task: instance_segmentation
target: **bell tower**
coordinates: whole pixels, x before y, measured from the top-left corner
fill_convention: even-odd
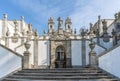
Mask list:
[[[52,32],[53,30],[54,32],[54,21],[52,17],[50,17],[50,19],[48,21],[48,33],[51,34]]]
[[[71,32],[72,24],[71,20],[68,16],[67,19],[65,21],[65,28],[66,32],[70,32],[69,33]]]

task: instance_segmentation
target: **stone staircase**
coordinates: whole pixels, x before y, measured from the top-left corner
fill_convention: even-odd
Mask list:
[[[99,68],[65,68],[63,69],[24,69],[8,76],[3,79],[2,81],[119,81],[118,78],[115,77],[107,73],[101,69]]]

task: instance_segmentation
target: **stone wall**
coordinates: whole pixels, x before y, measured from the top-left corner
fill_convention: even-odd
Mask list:
[[[1,58],[0,67],[0,78],[5,76],[10,73],[21,68],[22,64],[22,56],[14,52],[9,49],[5,48],[4,46],[0,45],[0,60]]]
[[[114,47],[109,50],[101,55],[98,59],[99,59],[99,67],[112,74],[120,78],[120,63],[119,65],[120,59],[120,45],[118,45]]]

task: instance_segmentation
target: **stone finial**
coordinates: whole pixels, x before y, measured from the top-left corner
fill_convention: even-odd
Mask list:
[[[101,20],[101,16],[99,14],[98,19],[99,20]]]
[[[85,32],[84,29],[81,29],[81,36],[84,37],[85,36]]]
[[[37,36],[35,37],[39,36],[38,30],[36,29],[35,29],[34,34],[34,36]]]
[[[63,21],[61,17],[59,17],[58,20],[58,29],[62,29],[62,27]]]
[[[4,14],[4,19],[7,19],[8,17],[8,15],[6,14]]]
[[[50,19],[48,21],[48,25],[51,24],[55,25],[54,24],[54,20],[51,16]]]
[[[21,16],[21,20],[24,21],[24,16]]]
[[[51,31],[54,30],[54,21],[52,17],[50,17],[50,19],[48,21],[48,33],[49,35],[53,32]]]
[[[115,19],[118,19],[118,13],[115,13]]]
[[[54,20],[51,16],[50,19],[48,21],[48,25],[51,24],[55,25],[54,24]]]
[[[29,44],[28,39],[24,45],[26,49],[27,52],[29,52],[29,49],[31,45]]]
[[[93,30],[92,29],[93,25],[94,24],[90,23],[90,34],[93,34]]]
[[[44,29],[44,34],[45,36],[46,32]]]
[[[89,46],[91,50],[92,53],[93,51],[93,50],[95,47],[95,41],[94,43],[93,38],[91,38],[91,42],[90,42]]]
[[[44,29],[44,35],[43,36],[45,40],[46,38],[46,31]]]
[[[28,30],[31,31],[32,31],[32,24],[30,24],[32,23],[28,24]]]
[[[107,23],[105,19],[104,19],[102,23],[103,25],[103,33],[107,33]]]
[[[71,18],[69,17],[67,17],[66,21],[65,19],[65,24],[70,23],[68,24],[72,24]]]
[[[116,20],[119,19],[120,19],[120,12],[119,12],[114,15]]]

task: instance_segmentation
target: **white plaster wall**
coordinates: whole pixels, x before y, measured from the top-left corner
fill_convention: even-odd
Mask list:
[[[30,53],[31,53],[30,58],[30,64],[32,64],[33,66],[34,62],[34,42],[33,41],[29,41],[30,46],[31,45],[29,49]],[[25,44],[20,45],[16,50],[16,52],[20,53],[22,56],[23,54],[26,50],[25,46],[24,45]]]
[[[72,66],[81,66],[82,64],[82,57],[81,52],[82,54],[81,47],[81,41],[72,41],[71,44],[71,52],[72,60],[71,58],[72,62]]]
[[[14,43],[14,41],[13,43],[11,37],[9,40],[9,48],[13,50],[15,50],[16,47],[20,45],[21,45],[21,39],[18,39],[18,42]]]
[[[0,39],[2,36],[2,20],[0,20]]]
[[[100,40],[100,45],[108,49],[112,47],[113,47],[113,39],[111,37],[109,42],[104,42],[102,37]]]
[[[8,24],[7,25],[9,29],[10,35],[11,36],[13,36],[14,30],[15,25],[14,25],[13,21],[8,21]]]
[[[49,41],[45,40],[46,41],[39,41],[38,48],[38,62],[39,64],[37,65],[42,66],[50,65],[50,61],[49,48]]]
[[[119,64],[120,60],[120,46],[115,49],[111,51],[100,57],[99,58],[99,67],[107,71],[116,76],[120,78],[120,62]]]
[[[90,50],[91,50],[89,46],[90,42],[91,41],[86,41],[86,65],[90,64],[89,63],[89,54]],[[101,47],[96,44],[94,50],[96,53],[98,55],[105,51],[105,49]]]
[[[31,45],[29,49],[30,53],[31,53],[30,58],[30,64],[34,65],[34,41],[31,41],[29,42]]]
[[[10,73],[20,68],[21,68],[21,62],[22,58],[9,51],[4,48],[0,46],[0,61],[1,59],[0,64],[0,78],[5,76]]]

